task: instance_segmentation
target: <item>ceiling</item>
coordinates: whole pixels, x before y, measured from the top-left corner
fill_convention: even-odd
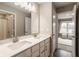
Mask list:
[[[22,11],[26,13],[29,13],[29,11],[22,8],[19,7],[21,6],[16,6],[11,2],[3,2],[2,4],[8,5],[12,7]],[[54,3],[56,7],[56,8],[65,6],[73,3],[74,2],[54,2]],[[38,4],[42,4],[46,2],[44,2],[35,2]],[[1,5],[1,1],[0,3]]]
[[[73,4],[73,2],[54,2],[56,7],[57,8],[62,7],[68,5]]]
[[[51,2],[54,3],[56,8],[62,7],[68,5],[75,3],[73,2]],[[45,3],[47,2],[38,2],[36,3],[41,4]]]
[[[10,6],[16,9],[28,14],[31,13],[29,11],[24,9],[25,8],[21,8],[20,6],[13,5],[15,4],[12,2],[0,2],[0,4],[2,4]]]

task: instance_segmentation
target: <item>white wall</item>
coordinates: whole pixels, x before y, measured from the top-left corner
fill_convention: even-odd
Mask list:
[[[52,23],[53,27],[53,30],[52,28],[53,32],[53,33],[52,37],[53,35],[52,41],[53,39],[53,43],[52,46],[53,44],[52,50],[53,48],[53,53],[54,53],[57,47],[57,43],[56,45],[58,37],[58,28],[57,19],[58,21],[56,11],[54,4],[52,4],[52,10],[53,14],[52,12],[53,16],[52,14],[53,18],[53,25]]]
[[[16,15],[16,35],[19,36],[24,35],[24,20],[26,16],[27,16],[29,15],[25,13],[12,7],[7,5],[1,4],[0,5],[0,9],[2,9],[7,11],[14,12]]]
[[[46,3],[41,4],[40,7],[40,33],[43,34],[47,34],[52,36],[51,43],[51,54],[53,57],[53,54],[56,48],[57,36],[57,31],[56,33],[57,29],[57,18],[56,11],[54,6],[55,5],[49,2],[49,3],[44,2]],[[53,24],[52,22],[53,20]],[[53,26],[53,30],[52,28]],[[53,18],[53,16],[54,16],[54,17]],[[54,35],[53,36],[53,34],[54,34]]]
[[[48,2],[49,3],[46,2],[40,5],[40,33],[43,34],[47,34],[51,35],[52,33],[52,3]]]
[[[39,19],[40,21],[39,16],[39,6],[40,5],[36,4],[35,5],[36,9],[35,7],[35,12],[32,12],[31,15],[31,32],[32,34],[37,33],[38,35],[39,31]]]

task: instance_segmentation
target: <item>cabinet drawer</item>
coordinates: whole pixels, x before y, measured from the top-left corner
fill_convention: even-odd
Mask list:
[[[48,56],[50,53],[50,43],[48,43],[47,46]]]
[[[41,42],[40,43],[40,47],[44,46],[44,41],[43,41]]]
[[[48,51],[50,51],[50,43],[47,43],[45,46]]]
[[[26,50],[22,52],[21,52],[13,57],[31,57],[31,48],[30,48]]]
[[[31,57],[31,55],[27,55],[24,57]]]
[[[32,52],[34,52],[38,50],[39,50],[39,44],[37,44],[32,47]]]
[[[43,46],[41,47],[40,48],[40,57],[44,57],[45,51],[45,47]]]
[[[29,57],[31,57],[31,48],[30,48],[25,51],[26,55],[24,56]]]
[[[40,56],[41,57],[45,57],[45,53],[41,53]]]
[[[50,47],[50,42],[46,43],[45,42],[45,46]]]
[[[13,57],[25,57],[25,52],[22,52],[18,54]]]
[[[50,42],[50,38],[49,38],[45,40],[45,44],[46,43]]]
[[[37,51],[32,53],[32,57],[39,57],[40,53],[39,55],[39,50]]]
[[[45,55],[47,58],[50,54],[50,43],[46,43],[48,44],[45,44]]]

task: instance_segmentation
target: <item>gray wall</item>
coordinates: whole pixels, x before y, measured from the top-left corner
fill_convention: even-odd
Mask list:
[[[47,34],[51,35],[52,33],[52,3],[48,2],[46,2],[40,5],[40,33],[43,34]]]
[[[52,31],[52,35],[53,45],[52,50],[53,48],[53,53],[54,53],[57,47],[57,43],[56,45],[58,37],[58,22],[56,10],[54,3],[52,3],[52,16],[53,20],[52,18],[53,23],[52,24],[53,27]]]
[[[10,6],[6,5],[0,3],[0,9],[2,9],[7,11],[14,12],[16,15],[16,35],[19,36],[24,35],[24,20],[26,16],[29,16],[27,14],[21,11],[14,8]]]
[[[36,4],[35,5],[36,9],[35,7],[35,12],[32,12],[31,15],[31,33],[33,34],[37,33],[35,34],[39,34],[40,29],[39,28],[39,18],[40,20],[39,15],[39,9],[40,11],[39,6],[40,5]]]
[[[43,34],[47,34],[52,36],[51,43],[51,56],[53,56],[53,54],[56,48],[56,35],[53,36],[53,34],[57,34],[56,33],[55,29],[56,31],[56,26],[53,26],[53,24],[54,23],[56,23],[56,12],[55,9],[54,4],[53,4],[49,2],[50,3],[44,3],[40,5],[40,33]],[[52,18],[54,14],[55,17],[53,18]],[[52,24],[52,20],[53,22]],[[53,27],[53,28],[52,29],[52,27]]]

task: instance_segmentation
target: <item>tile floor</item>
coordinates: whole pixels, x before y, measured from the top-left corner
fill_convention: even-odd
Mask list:
[[[58,49],[57,49],[54,55],[54,57],[72,57],[72,53],[64,50]]]

